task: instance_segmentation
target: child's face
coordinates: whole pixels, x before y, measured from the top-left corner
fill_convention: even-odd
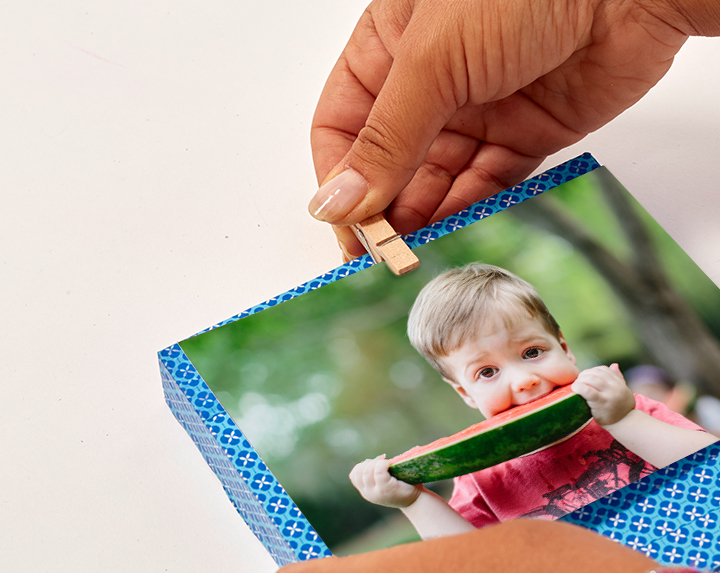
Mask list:
[[[452,375],[453,380],[447,380],[470,407],[479,409],[485,417],[490,417],[518,405],[526,403],[546,395],[554,389],[574,382],[579,373],[574,356],[563,338],[558,339],[547,331],[540,321],[523,312],[510,328],[506,327],[502,319],[491,320],[481,326],[473,337],[443,359],[443,364]]]

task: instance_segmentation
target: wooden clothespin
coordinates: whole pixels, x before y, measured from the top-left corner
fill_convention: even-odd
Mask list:
[[[387,221],[383,214],[378,214],[350,227],[368,252],[376,264],[384,260],[392,272],[397,275],[402,275],[420,266],[420,261]]]

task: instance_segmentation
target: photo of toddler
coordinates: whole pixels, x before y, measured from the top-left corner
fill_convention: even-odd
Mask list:
[[[456,479],[449,504],[422,485],[409,485],[388,474],[389,461],[384,455],[355,465],[349,478],[363,497],[374,504],[401,509],[424,539],[453,534],[520,517],[555,519],[569,513],[715,442],[717,438],[661,403],[639,394],[633,395],[616,363],[580,370],[561,329],[534,288],[524,280],[497,266],[475,263],[444,272],[429,282],[417,297],[408,320],[409,341],[466,403],[488,418],[547,395],[556,388],[568,385],[589,404],[593,420],[567,438],[538,451]]]

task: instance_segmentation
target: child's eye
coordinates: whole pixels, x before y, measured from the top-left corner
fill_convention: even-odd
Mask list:
[[[538,358],[543,352],[544,351],[540,348],[534,347],[526,350],[523,355],[523,358],[527,359],[531,359]]]
[[[485,379],[492,378],[495,374],[497,370],[495,368],[489,367],[485,367],[487,368],[484,368],[478,372],[478,378],[482,379],[484,378]]]

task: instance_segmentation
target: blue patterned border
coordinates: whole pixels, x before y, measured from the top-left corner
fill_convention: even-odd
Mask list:
[[[211,391],[180,347],[176,344],[159,352],[160,368],[166,402],[177,419],[193,440],[211,469],[220,480],[233,505],[279,566],[301,560],[330,555],[329,551],[282,487],[273,476]]]
[[[213,471],[220,480],[231,502],[269,552],[278,565],[330,555],[329,550],[220,404],[177,343],[158,353],[166,402],[175,416],[188,433]],[[411,248],[427,243],[598,168],[599,164],[591,155],[586,153],[544,173],[477,203],[452,216],[404,237]],[[199,333],[215,329],[318,288],[374,265],[369,255],[364,255],[296,288],[245,311]]]
[[[720,570],[720,528],[717,523],[720,509],[720,444],[714,444],[566,516],[562,520],[589,528],[644,553],[662,564],[672,566],[689,566],[701,569]]]

